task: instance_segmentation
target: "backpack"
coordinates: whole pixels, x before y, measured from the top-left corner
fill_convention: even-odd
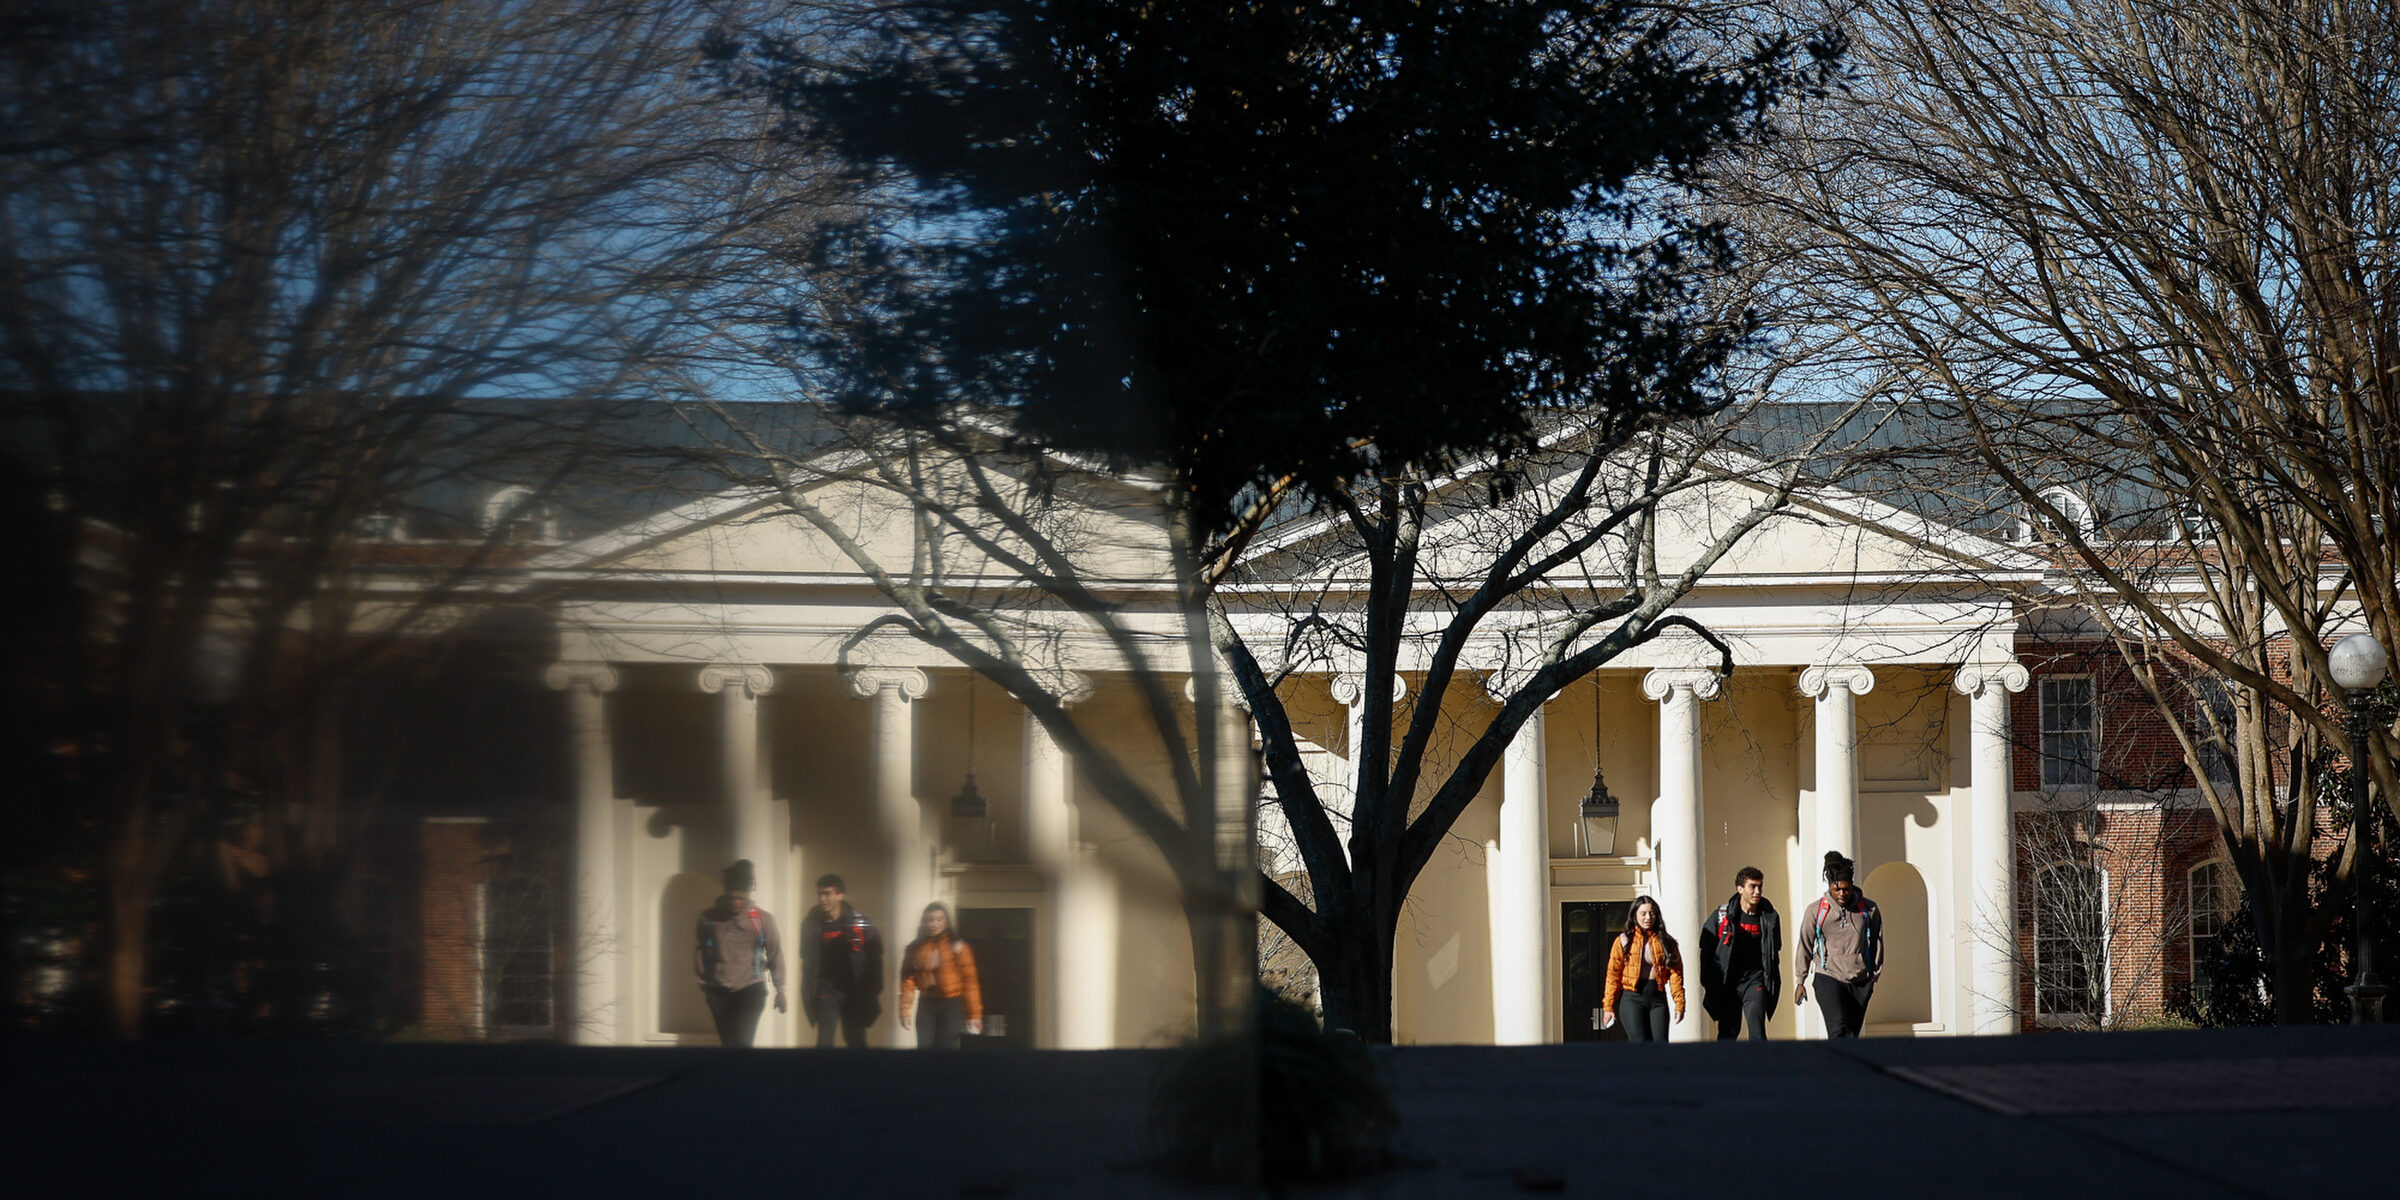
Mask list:
[[[1812,962],[1822,964],[1825,960],[1824,921],[1831,904],[1827,897],[1821,896],[1815,901],[1811,923],[1815,947]],[[1873,964],[1877,957],[1876,950],[1880,940],[1879,922],[1869,923],[1865,920],[1866,914],[1861,912],[1861,922],[1866,940],[1862,949],[1868,964]]]
[[[763,923],[760,909],[751,906],[747,913],[754,937],[753,973],[761,982],[767,979],[768,954],[763,931]],[[713,952],[720,949],[715,934],[711,933],[703,936],[702,947]],[[735,920],[739,920],[740,914],[736,913]]]
[[[748,912],[754,935],[754,975],[763,982],[767,977],[768,953],[764,936],[760,910],[753,906]]]

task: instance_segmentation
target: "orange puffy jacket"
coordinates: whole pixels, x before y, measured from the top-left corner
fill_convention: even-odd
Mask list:
[[[1686,997],[1679,951],[1675,944],[1636,928],[1610,940],[1610,956],[1603,989],[1602,1012],[1613,1013],[1616,996],[1622,991],[1633,991],[1639,987],[1644,946],[1655,946],[1653,975],[1670,996],[1676,1017],[1680,1018],[1685,1010]]]
[[[980,1021],[983,1015],[979,979],[973,955],[965,941],[945,936],[917,941],[909,947],[905,957],[898,1000],[899,1012],[908,1013],[918,991],[945,998],[963,997],[968,1021]]]

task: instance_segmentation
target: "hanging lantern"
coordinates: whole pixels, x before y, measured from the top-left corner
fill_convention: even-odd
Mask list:
[[[1620,810],[1620,802],[1606,791],[1604,784],[1596,780],[1592,791],[1582,801],[1578,828],[1584,857],[1614,857]]]
[[[967,862],[986,861],[992,854],[994,837],[988,802],[978,789],[974,778],[975,744],[975,677],[970,674],[968,684],[968,707],[967,770],[961,787],[950,801],[949,824],[950,840],[956,857]]]
[[[1594,704],[1594,775],[1591,788],[1581,803],[1577,832],[1580,854],[1585,857],[1609,857],[1616,855],[1616,843],[1621,807],[1620,802],[1608,791],[1602,774],[1600,756],[1600,713],[1597,695]]]

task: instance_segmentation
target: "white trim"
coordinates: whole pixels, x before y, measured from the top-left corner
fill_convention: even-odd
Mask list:
[[[489,1036],[487,987],[488,963],[488,899],[489,879],[476,882],[476,899],[473,926],[474,935],[472,1029],[479,1036]]]
[[[2101,999],[2101,1020],[2104,1027],[2113,1021],[2114,1012],[2113,965],[2113,934],[2112,905],[2113,874],[2103,865],[2098,868],[2100,879],[2100,891],[2099,920],[2101,945],[2099,970]]]
[[[2069,787],[2016,789],[2012,795],[2012,811],[2019,814],[2095,811],[2103,812],[2174,811],[2203,808],[2205,803],[2198,789],[2181,788],[2146,791],[2127,789],[2085,789]]]

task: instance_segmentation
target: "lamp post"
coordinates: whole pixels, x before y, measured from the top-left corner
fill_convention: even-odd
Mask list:
[[[2367,892],[2373,861],[2370,856],[2368,792],[2370,727],[2364,697],[2384,680],[2389,664],[2385,649],[2368,633],[2356,633],[2339,640],[2329,654],[2330,673],[2346,695],[2350,746],[2353,825],[2351,836],[2356,865],[2353,878],[2356,979],[2346,990],[2352,1002],[2352,1024],[2380,1023],[2382,1003],[2387,989],[2374,972],[2368,926]]]

